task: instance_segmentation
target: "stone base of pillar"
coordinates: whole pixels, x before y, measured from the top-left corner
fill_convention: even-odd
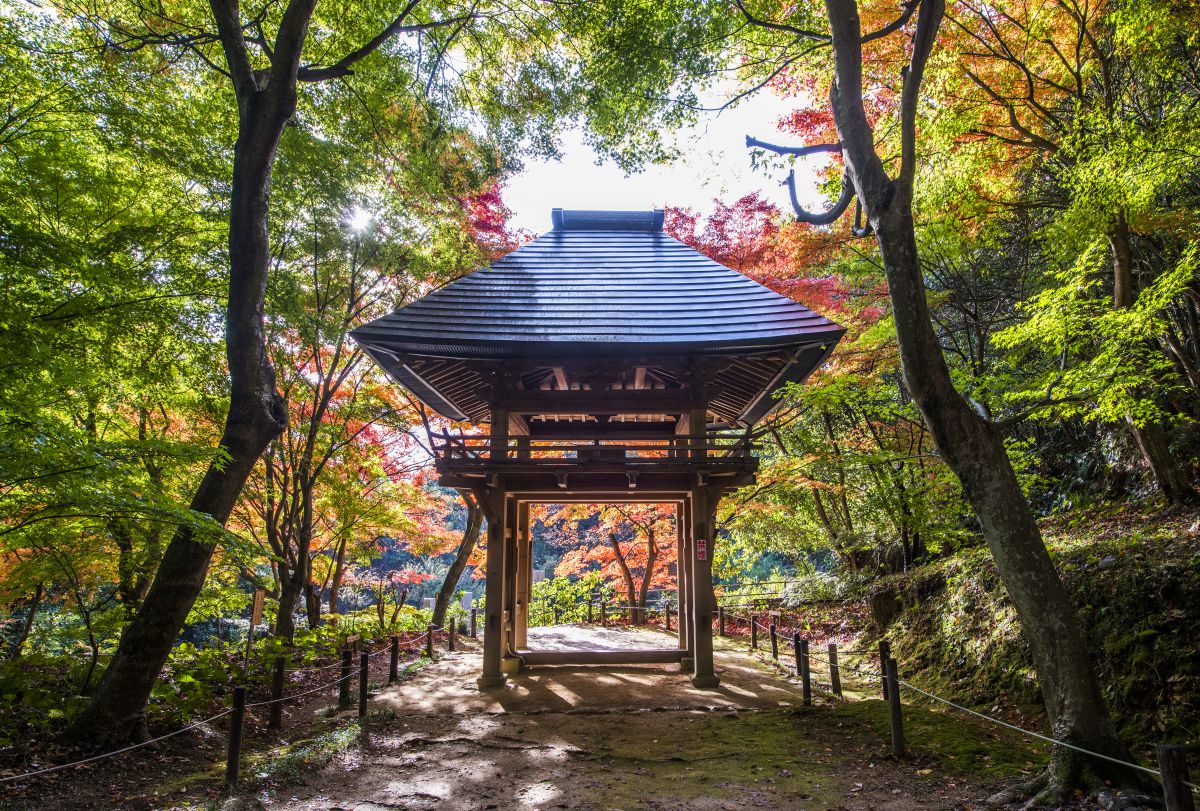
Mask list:
[[[719,686],[720,680],[718,676],[714,675],[710,676],[695,676],[691,677],[691,681],[694,687],[701,689],[712,689]]]
[[[522,663],[520,658],[506,656],[501,659],[500,667],[501,673],[506,676],[518,673],[522,667]]]
[[[478,689],[483,690],[491,690],[505,687],[507,683],[506,676],[483,676],[476,679]]]

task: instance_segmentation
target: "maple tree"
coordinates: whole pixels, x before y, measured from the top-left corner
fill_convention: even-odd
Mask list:
[[[577,577],[594,570],[612,587],[624,590],[632,624],[642,624],[648,621],[648,595],[652,589],[670,590],[678,586],[675,572],[677,531],[675,506],[671,504],[566,504],[542,506],[539,518],[544,531],[550,534],[550,543],[564,550],[555,570],[556,577]]]

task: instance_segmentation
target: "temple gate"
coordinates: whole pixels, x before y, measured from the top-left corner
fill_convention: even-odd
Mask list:
[[[486,597],[481,688],[499,687],[523,665],[679,662],[698,688],[718,686],[712,655],[713,611],[712,562],[715,510],[722,494],[753,482],[758,463],[750,431],[772,408],[783,385],[801,381],[828,356],[844,328],[662,233],[663,212],[553,210],[553,230],[487,266],[353,332],[354,338],[389,374],[435,412],[450,420],[488,426],[486,434],[436,434],[434,448],[441,485],[472,492],[486,515]],[[646,651],[530,651],[526,634],[531,573],[530,504],[539,503],[674,502],[678,508],[680,629],[678,648]]]

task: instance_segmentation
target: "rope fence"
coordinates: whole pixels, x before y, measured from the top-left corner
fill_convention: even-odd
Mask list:
[[[1200,787],[1190,781],[1183,746],[1175,744],[1158,744],[1157,751],[1159,769],[1152,768],[1098,752],[1030,730],[966,707],[899,678],[896,659],[891,657],[889,643],[881,640],[879,647],[880,668],[868,670],[839,660],[837,643],[829,642],[829,658],[824,658],[811,652],[808,640],[795,631],[790,639],[796,663],[794,669],[780,664],[788,672],[795,672],[802,682],[803,704],[810,705],[813,681],[809,663],[816,662],[828,668],[830,679],[829,690],[837,699],[845,699],[841,687],[841,674],[848,671],[871,685],[881,685],[883,697],[889,704],[889,717],[894,755],[902,757],[905,751],[902,708],[899,689],[888,689],[894,685],[971,716],[1039,741],[1154,777],[1162,784],[1166,811],[1196,811],[1192,793],[1200,794]],[[751,651],[759,650],[759,631],[769,634],[771,658],[779,665],[779,628],[776,622],[763,623],[755,614],[742,615],[726,611],[724,606],[718,606],[718,635],[727,636],[726,621],[732,619],[748,624]],[[842,652],[857,656],[876,656],[876,651],[848,650]]]
[[[26,780],[46,774],[80,767],[152,745],[232,715],[228,733],[225,788],[232,790],[238,785],[241,756],[241,742],[246,710],[270,707],[269,729],[282,729],[281,709],[283,704],[337,687],[339,691],[339,710],[345,710],[354,704],[350,701],[349,690],[352,677],[351,660],[354,645],[361,644],[364,649],[359,651],[358,718],[365,717],[368,694],[369,660],[386,653],[390,654],[388,685],[399,681],[399,654],[402,648],[410,654],[424,645],[424,655],[433,660],[436,634],[446,632],[448,651],[456,650],[456,623],[452,621],[443,628],[428,626],[426,631],[401,643],[398,635],[390,636],[390,643],[371,651],[370,647],[380,640],[363,641],[355,639],[341,648],[341,659],[330,664],[288,668],[286,654],[276,654],[270,698],[246,703],[246,687],[234,686],[232,693],[232,706],[215,714],[151,739],[68,763],[51,766],[0,778],[0,785]],[[321,672],[336,667],[342,668],[338,678],[290,695],[282,695],[285,674]],[[477,619],[473,608],[471,614],[471,637],[477,636]]]

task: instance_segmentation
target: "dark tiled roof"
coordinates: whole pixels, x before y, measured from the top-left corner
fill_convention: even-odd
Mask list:
[[[566,211],[555,209],[555,229],[485,267],[353,332],[356,340],[371,350],[449,357],[482,358],[670,352],[723,353],[752,349],[835,342],[845,332],[840,326],[703,255],[662,232],[662,212]]]

